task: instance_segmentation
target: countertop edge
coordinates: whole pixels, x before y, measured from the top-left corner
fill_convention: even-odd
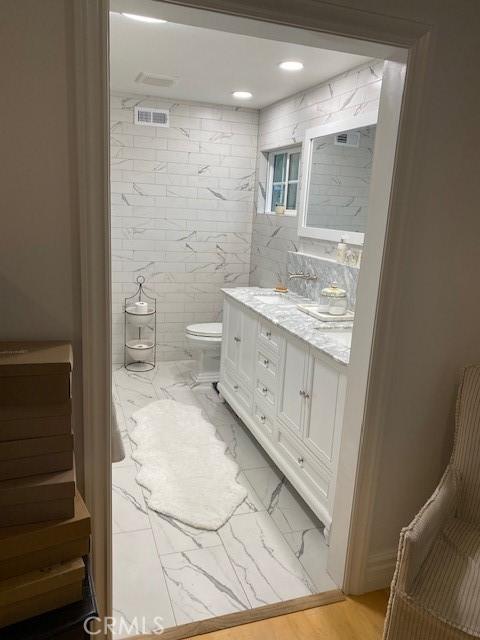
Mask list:
[[[332,359],[336,363],[344,367],[349,367],[349,359],[347,360],[330,352],[330,351],[315,344],[301,335],[293,331],[279,322],[272,319],[256,307],[250,305],[245,301],[234,295],[235,288],[222,288],[221,291],[227,296],[236,302],[242,305],[246,308],[262,317],[266,320],[274,325],[279,327],[294,337],[301,340],[324,355]],[[253,289],[259,289],[263,291],[268,291],[268,289],[257,287],[250,287]],[[240,289],[251,288],[249,287],[238,287]]]

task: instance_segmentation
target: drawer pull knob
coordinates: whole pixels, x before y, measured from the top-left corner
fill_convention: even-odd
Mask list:
[[[271,335],[271,331],[266,331],[266,337],[269,338],[270,338],[272,334]]]
[[[268,392],[268,388],[264,386],[263,388],[262,386],[262,393],[265,394]]]
[[[305,397],[305,391],[301,390],[299,391],[299,395]]]
[[[239,343],[241,342],[241,338],[235,336],[234,339],[235,342]]]
[[[264,359],[263,363],[265,367],[266,365],[266,368],[269,364],[269,360],[268,359]]]
[[[236,392],[239,388],[239,385],[238,384],[234,384],[233,387],[233,388]]]
[[[265,423],[266,417],[265,415],[261,415],[260,418],[260,419],[263,423],[264,421]]]
[[[303,457],[299,457],[298,459],[297,457],[297,461],[299,465],[303,465],[304,463],[304,459]]]

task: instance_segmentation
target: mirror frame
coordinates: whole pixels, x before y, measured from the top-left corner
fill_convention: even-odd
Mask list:
[[[298,236],[339,242],[343,236],[350,245],[364,245],[364,233],[347,230],[311,227],[307,226],[307,210],[313,142],[316,138],[324,136],[369,126],[377,125],[378,117],[378,109],[373,111],[315,127],[306,130],[301,157],[303,177],[298,212]]]

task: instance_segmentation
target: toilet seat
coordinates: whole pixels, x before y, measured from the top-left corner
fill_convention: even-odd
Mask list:
[[[222,323],[202,323],[190,325],[186,327],[186,332],[188,335],[195,336],[199,338],[207,338],[221,340],[222,334]]]

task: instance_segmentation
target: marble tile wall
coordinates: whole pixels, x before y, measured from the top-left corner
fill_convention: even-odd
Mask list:
[[[383,70],[383,61],[374,60],[320,85],[286,99],[260,110],[255,203],[256,207],[253,223],[250,285],[272,287],[280,280],[286,280],[287,262],[287,252],[300,250],[315,255],[331,256],[336,247],[330,242],[298,238],[296,217],[265,214],[265,182],[267,165],[265,152],[272,149],[302,143],[306,129],[330,122],[337,121],[373,110],[378,108]]]
[[[287,271],[294,273],[308,273],[317,276],[317,280],[312,280],[294,279],[288,280],[288,286],[290,290],[303,296],[310,298],[315,301],[320,301],[321,290],[334,282],[340,287],[346,290],[348,299],[349,309],[354,310],[356,299],[356,292],[359,272],[359,268],[340,264],[337,263],[330,258],[314,256],[302,253],[288,252],[287,259]]]
[[[113,345],[113,363],[123,363],[123,298],[135,291],[135,277],[145,275],[147,292],[157,297],[158,322],[157,326],[158,358],[162,360],[185,359],[184,329],[188,323],[220,321],[223,297],[221,287],[249,284],[254,180],[257,150],[258,110],[185,102],[173,102],[114,93],[111,97],[111,166]],[[133,109],[137,104],[170,109],[171,128],[161,128],[133,125]]]

